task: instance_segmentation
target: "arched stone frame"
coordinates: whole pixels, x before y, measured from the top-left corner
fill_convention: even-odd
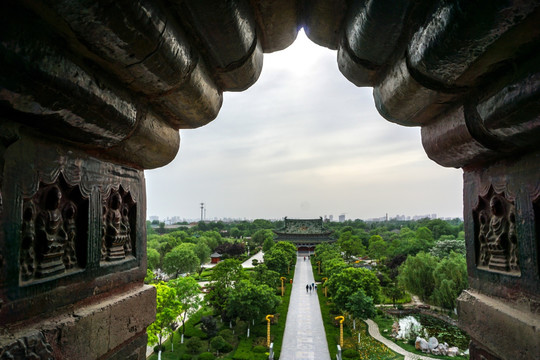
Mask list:
[[[18,249],[18,208],[14,206],[22,178],[40,178],[36,171],[21,175],[8,170],[25,163],[19,155],[26,154],[29,163],[57,167],[65,161],[82,164],[82,177],[88,176],[87,163],[97,164],[105,176],[98,176],[89,198],[89,237],[100,240],[104,188],[132,185],[128,191],[136,193],[138,227],[144,220],[144,181],[141,169],[162,166],[174,158],[180,144],[177,129],[198,127],[218,116],[223,91],[240,91],[250,86],[260,74],[263,53],[282,49],[294,42],[299,26],[304,26],[309,37],[318,44],[338,50],[338,65],[343,74],[357,86],[373,86],[376,106],[386,119],[404,125],[422,126],[422,142],[429,157],[442,165],[464,168],[464,215],[467,229],[468,265],[471,287],[460,299],[461,323],[473,334],[472,358],[488,357],[510,359],[524,358],[540,348],[538,330],[539,287],[538,200],[538,47],[540,11],[536,1],[514,2],[391,2],[382,0],[361,2],[335,1],[221,1],[210,7],[204,2],[168,1],[117,2],[106,8],[106,2],[4,2],[0,16],[3,24],[2,47],[0,147],[2,174],[0,179],[1,225],[0,263],[6,271],[0,272],[0,321],[5,324],[18,319],[8,314],[19,309],[33,310],[27,316],[48,315],[70,301],[54,288],[13,301],[10,279],[19,273],[10,249]],[[477,268],[475,252],[474,203],[480,198],[488,199],[490,185],[496,194],[504,194],[515,207],[520,265],[520,275]],[[86,271],[92,271],[91,286],[80,282],[66,286],[77,294],[72,300],[106,306],[104,300],[138,287],[135,297],[149,300],[152,291],[141,286],[145,257],[101,263],[99,240],[89,252]],[[96,354],[108,354],[120,348],[129,349],[128,342],[142,344],[141,327],[151,314],[110,348],[90,349]],[[39,311],[31,302],[52,298],[50,306]],[[61,348],[66,354],[86,344],[74,342]],[[52,348],[59,352],[62,336],[50,338]],[[144,228],[138,231],[137,240],[144,247]],[[120,318],[110,329],[129,321]],[[48,159],[35,155],[41,152],[51,154]],[[84,320],[99,317],[95,314],[81,316]],[[75,324],[73,334],[84,327]],[[127,308],[116,300],[117,309]]]

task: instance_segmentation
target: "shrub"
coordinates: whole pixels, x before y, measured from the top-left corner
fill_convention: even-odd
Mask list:
[[[158,354],[157,353],[160,351],[160,347],[162,352],[165,352],[166,348],[165,345],[156,345],[153,349],[154,353]]]
[[[198,357],[199,360],[214,360],[215,358],[215,357],[212,353],[208,352],[203,352],[205,353],[201,353]]]
[[[225,344],[221,350],[222,353],[227,353],[231,351],[232,351],[233,348],[231,344],[227,343],[225,343]]]
[[[213,316],[203,316],[201,319],[201,328],[209,337],[213,337],[217,334],[218,328],[216,320]]]
[[[224,339],[223,337],[218,335],[218,336],[215,337],[211,339],[210,344],[212,348],[213,349],[217,351],[221,351],[222,349],[227,343]]]
[[[358,352],[352,349],[345,349],[342,354],[344,358],[351,359],[359,358],[358,357]]]
[[[182,354],[184,355],[180,355],[179,360],[191,360],[192,358],[192,356],[188,354]]]
[[[254,346],[252,350],[253,352],[258,353],[264,353],[268,350],[263,346],[257,345],[259,346]]]
[[[232,330],[228,329],[224,329],[220,331],[219,330],[219,334],[226,342],[230,343],[233,342],[234,338],[234,334],[233,334]]]
[[[197,337],[193,337],[189,339],[185,342],[187,350],[190,354],[195,354],[199,353],[201,348],[203,344],[201,339]]]

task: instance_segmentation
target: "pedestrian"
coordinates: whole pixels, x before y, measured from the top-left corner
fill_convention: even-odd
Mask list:
[[[317,289],[317,285],[315,283],[315,287],[314,288],[316,292]]]
[[[315,284],[313,283],[312,282],[312,287],[315,288]]]
[[[306,294],[308,292],[309,286],[310,285],[306,285]]]
[[[310,293],[312,290],[312,286],[310,284],[309,287]]]

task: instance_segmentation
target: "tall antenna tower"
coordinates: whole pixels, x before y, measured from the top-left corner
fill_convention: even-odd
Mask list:
[[[202,202],[200,203],[201,215],[201,221],[205,220],[204,219],[203,217],[204,209],[204,203]]]

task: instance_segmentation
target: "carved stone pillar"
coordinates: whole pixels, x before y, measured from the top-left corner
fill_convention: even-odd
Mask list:
[[[2,196],[0,244],[0,323],[2,327],[0,338],[0,359],[55,358],[75,359],[118,358],[144,359],[146,347],[146,326],[153,321],[155,305],[155,289],[141,284],[146,273],[145,250],[145,204],[143,171],[96,159],[70,146],[38,137],[23,127],[4,119],[0,127],[1,189]]]

